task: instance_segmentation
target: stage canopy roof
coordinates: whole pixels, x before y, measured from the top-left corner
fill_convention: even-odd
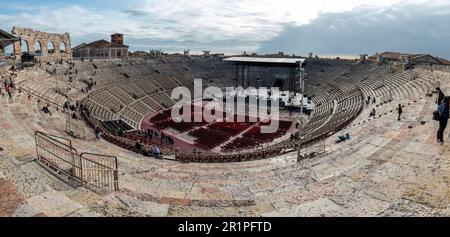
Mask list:
[[[230,57],[225,59],[222,61],[235,62],[255,63],[264,63],[271,64],[269,63],[284,64],[297,64],[300,62],[304,63],[305,59],[299,58],[278,58],[260,57]]]
[[[0,29],[0,47],[4,48],[5,47],[15,42],[16,41],[20,41],[20,38],[14,36],[7,32]]]

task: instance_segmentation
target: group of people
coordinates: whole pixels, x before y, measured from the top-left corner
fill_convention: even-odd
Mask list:
[[[371,96],[368,96],[367,100],[366,101],[366,105],[368,105],[370,104],[371,101],[373,105],[374,104],[376,103],[376,98],[375,97],[371,98]]]
[[[337,140],[336,138],[336,143],[339,143],[350,140],[350,134],[348,133],[344,134],[346,135],[338,136]]]
[[[82,87],[81,90],[81,92],[86,93],[87,93],[96,85],[96,81],[95,81],[91,78],[90,77],[89,81],[83,81],[87,84],[86,87]]]
[[[162,150],[158,147],[160,146],[155,146],[152,150],[151,152],[153,156],[154,157],[158,159],[163,159],[161,151]],[[143,145],[142,145],[140,140],[137,140],[135,144],[135,152],[138,154],[143,154]]]
[[[174,140],[171,137],[150,129],[145,130],[139,131],[139,134],[147,139],[154,140],[160,140],[161,143],[166,143],[164,144],[172,145],[174,144]]]
[[[397,108],[398,116],[398,121],[400,121],[401,120],[401,116],[403,112],[403,107],[400,103]],[[369,117],[376,117],[376,112],[375,108],[373,108],[369,115]]]
[[[51,112],[49,108],[50,106],[48,103],[40,110],[47,114],[50,114],[51,116]]]
[[[235,162],[256,160],[263,159],[267,157],[272,157],[276,155],[282,154],[285,147],[274,147],[257,151],[251,152],[245,152],[233,154],[221,154],[223,155],[209,153],[203,154],[199,152],[194,152],[191,154],[185,153],[181,153],[176,155],[178,161],[183,162],[211,162],[215,163],[220,162]]]

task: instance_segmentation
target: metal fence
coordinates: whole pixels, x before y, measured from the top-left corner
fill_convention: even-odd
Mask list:
[[[118,165],[116,157],[99,154],[87,153],[83,153],[79,155],[76,149],[72,147],[71,141],[67,139],[39,132],[35,132],[35,137],[37,158],[39,162],[54,170],[58,173],[63,173],[73,178],[78,181],[85,187],[103,190],[119,190],[118,179]]]
[[[100,189],[117,190],[119,189],[118,180],[118,169],[117,158],[113,156],[102,155],[98,154],[86,153],[82,153],[80,156],[81,158],[83,174],[82,178],[85,184],[92,187]]]
[[[37,156],[38,161],[56,171],[64,173],[82,182],[82,171],[81,160],[77,153],[76,149],[72,147],[71,141],[60,137],[48,135],[40,132],[36,132],[35,135],[36,150]]]

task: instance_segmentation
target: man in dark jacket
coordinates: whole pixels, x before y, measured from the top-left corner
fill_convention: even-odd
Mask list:
[[[441,87],[437,87],[436,90],[438,94],[438,95],[437,99],[436,104],[440,105],[443,101],[445,97],[445,95],[440,88]]]
[[[135,144],[135,152],[139,154],[142,154],[142,146],[140,142],[140,140],[138,140]]]
[[[449,108],[450,98],[449,96],[445,96],[442,103],[439,105],[438,109],[440,117],[439,120],[439,129],[437,134],[437,138],[438,142],[443,143],[444,141],[443,136],[445,129],[446,129],[449,117]]]
[[[402,110],[402,106],[400,103],[399,106],[397,110],[398,110],[398,121],[402,120],[401,119]]]

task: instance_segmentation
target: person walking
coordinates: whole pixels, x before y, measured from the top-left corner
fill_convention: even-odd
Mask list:
[[[439,114],[439,129],[437,133],[437,141],[441,143],[445,142],[444,141],[443,136],[445,129],[446,129],[449,117],[449,108],[450,98],[449,96],[445,96],[442,103],[440,104],[438,108]]]
[[[402,111],[402,106],[400,103],[399,106],[397,110],[398,110],[398,121],[402,120],[401,119]]]
[[[11,89],[11,88],[8,83],[6,86],[6,92],[7,92],[10,99],[12,98]]]

